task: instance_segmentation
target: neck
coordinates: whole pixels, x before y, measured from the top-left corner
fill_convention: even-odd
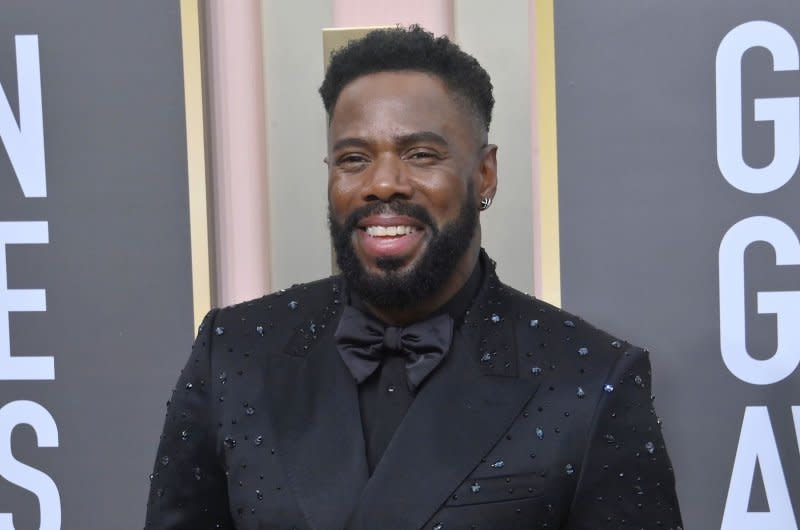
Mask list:
[[[444,285],[434,295],[411,306],[399,309],[378,307],[365,301],[365,304],[374,315],[386,324],[393,326],[403,326],[423,320],[445,304],[465,285],[476,265],[480,251],[480,238],[476,236],[457,265],[453,273]]]

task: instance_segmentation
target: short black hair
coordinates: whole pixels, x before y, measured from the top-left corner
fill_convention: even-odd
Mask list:
[[[376,72],[409,70],[433,74],[440,78],[451,91],[461,96],[477,117],[485,131],[489,130],[494,102],[490,77],[476,59],[463,51],[445,36],[436,37],[416,24],[406,28],[398,27],[371,31],[362,38],[351,41],[344,47],[332,53],[329,67],[319,91],[330,120],[340,93],[347,84],[362,76]]]

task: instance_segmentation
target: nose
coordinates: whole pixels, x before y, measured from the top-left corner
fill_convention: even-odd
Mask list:
[[[366,201],[388,201],[399,198],[404,199],[409,199],[413,193],[413,188],[406,172],[408,170],[399,156],[393,153],[384,153],[376,158],[371,165],[370,169],[367,173],[367,178],[362,189],[362,198]]]

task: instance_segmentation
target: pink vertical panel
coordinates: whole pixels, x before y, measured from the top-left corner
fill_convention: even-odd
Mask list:
[[[452,35],[453,21],[453,0],[332,0],[332,18],[334,27],[361,27],[402,24],[407,25],[417,23],[437,35]]]
[[[258,0],[238,0],[234,2],[211,0],[207,4],[209,74],[214,210],[216,245],[216,305],[226,305],[262,295],[269,290],[269,239],[267,203],[266,150],[266,134],[262,64],[261,16]]]

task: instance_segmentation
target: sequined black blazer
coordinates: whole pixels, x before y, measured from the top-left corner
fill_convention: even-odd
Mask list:
[[[493,266],[456,335],[450,355],[421,389],[371,477],[368,473],[356,385],[340,358],[332,338],[341,309],[341,279],[334,277],[208,313],[171,400],[151,482],[146,528],[163,530],[240,529],[394,530],[517,529],[677,529],[681,524],[670,463],[651,401],[649,361],[646,352],[594,328],[582,320],[499,283]]]

